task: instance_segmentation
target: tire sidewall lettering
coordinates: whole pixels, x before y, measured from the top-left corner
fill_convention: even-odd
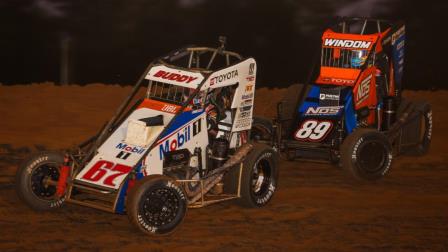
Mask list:
[[[263,205],[267,203],[272,197],[273,196],[276,189],[276,182],[274,178],[274,174],[271,174],[270,184],[266,193],[260,197],[253,196],[255,197],[255,202],[259,205]],[[266,159],[269,163],[271,166],[276,165],[271,162],[270,158],[271,158],[275,155],[271,152],[265,152],[257,158],[257,160],[252,168],[252,170],[256,169],[256,168],[261,160]],[[275,172],[273,169],[271,172]]]
[[[28,165],[25,170],[26,170],[27,173],[31,175],[34,169],[40,164],[48,160],[50,158],[47,156],[42,156],[44,157],[40,157],[32,161],[31,164]]]
[[[369,136],[364,136],[359,139],[353,147],[351,158],[353,163],[357,168],[358,166],[358,172],[364,173],[363,168],[359,166],[358,159],[358,153],[361,146],[364,142],[369,140]],[[387,150],[386,163],[383,167],[381,174],[383,176],[389,171],[393,158],[393,157],[392,153],[390,149],[386,147],[383,149]]]

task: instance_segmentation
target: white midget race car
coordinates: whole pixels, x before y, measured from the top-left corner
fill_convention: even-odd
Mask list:
[[[217,48],[199,47],[188,47],[177,50],[152,62],[141,77],[115,115],[98,134],[65,154],[60,152],[47,152],[39,153],[26,160],[17,172],[17,187],[19,196],[34,210],[47,210],[59,207],[68,202],[116,213],[127,213],[131,222],[148,234],[165,234],[174,230],[183,219],[187,208],[196,208],[231,199],[237,199],[246,206],[257,207],[265,205],[272,197],[277,185],[278,172],[277,165],[277,153],[270,146],[249,142],[254,101],[256,70],[256,61],[252,58],[245,58],[224,48],[225,38],[220,38],[221,45]],[[143,85],[147,85],[146,95],[139,100],[134,99]]]

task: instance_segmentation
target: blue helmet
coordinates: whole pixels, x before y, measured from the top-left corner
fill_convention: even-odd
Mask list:
[[[358,68],[362,66],[365,62],[367,58],[368,52],[367,50],[353,50],[352,52],[351,63],[351,67],[356,68]]]

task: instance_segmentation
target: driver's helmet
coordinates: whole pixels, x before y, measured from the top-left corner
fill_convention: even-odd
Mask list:
[[[365,62],[367,58],[368,52],[368,50],[353,50],[352,52],[351,63],[351,67],[356,68],[358,68],[362,66]]]

